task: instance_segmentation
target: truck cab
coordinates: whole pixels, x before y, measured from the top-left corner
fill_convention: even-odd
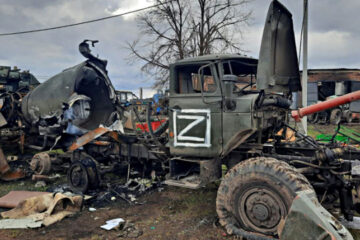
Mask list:
[[[281,128],[289,112],[290,101],[287,94],[279,93],[266,93],[262,90],[257,89],[256,83],[258,60],[256,59],[236,54],[227,55],[208,55],[179,61],[170,66],[170,86],[169,107],[170,111],[169,118],[169,141],[170,153],[173,158],[170,162],[171,175],[174,177],[191,172],[200,177],[199,183],[204,180],[215,179],[220,175],[221,164],[231,161],[234,157],[238,161],[247,156],[232,152],[239,147],[250,148],[248,144],[263,144],[277,131]],[[193,182],[194,175],[191,176]]]
[[[170,135],[174,135],[170,140],[170,151],[172,155],[197,157],[202,158],[213,158],[221,156],[226,150],[230,140],[239,131],[248,133],[252,132],[254,121],[253,114],[255,102],[259,94],[259,91],[251,89],[255,87],[256,80],[257,60],[252,58],[234,54],[235,55],[209,55],[180,61],[174,64],[170,68],[170,94],[169,103],[172,114],[169,115],[170,119]]]
[[[264,30],[259,56],[259,60],[237,54],[222,54],[202,56],[180,60],[170,66],[169,125],[169,148],[171,157],[170,162],[170,177],[175,180],[193,173],[198,174],[202,180],[210,181],[221,176],[221,164],[229,162],[237,163],[251,156],[242,153],[238,148],[246,148],[243,152],[256,151],[263,152],[264,144],[280,130],[288,120],[292,92],[301,90],[300,78],[291,13],[277,1],[270,8]]]

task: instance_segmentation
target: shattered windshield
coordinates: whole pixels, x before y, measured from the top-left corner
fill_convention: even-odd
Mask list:
[[[234,85],[234,92],[237,92],[245,90],[256,90],[256,64],[250,63],[248,63],[244,61],[228,60],[229,61],[223,61],[222,63],[223,71],[223,75],[233,75],[237,76],[237,81]]]

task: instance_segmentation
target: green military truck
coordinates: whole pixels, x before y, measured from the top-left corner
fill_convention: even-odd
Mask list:
[[[113,167],[104,167],[105,162],[115,167],[119,161],[128,165],[128,179],[132,168],[138,166],[143,167],[144,176],[152,170],[156,171],[158,176],[166,175],[165,184],[196,189],[216,180],[221,180],[217,195],[216,208],[220,223],[231,234],[239,235],[248,239],[352,239],[351,235],[321,204],[331,209],[337,208],[346,219],[351,221],[358,206],[353,200],[357,198],[360,184],[359,167],[360,152],[351,148],[344,148],[336,144],[323,145],[293,129],[289,124],[292,93],[301,90],[299,71],[291,13],[279,2],[274,0],[270,6],[264,29],[259,60],[235,54],[228,55],[224,54],[195,57],[178,61],[170,66],[170,89],[161,102],[161,117],[156,110],[159,106],[149,101],[144,116],[138,111],[137,100],[121,110],[121,120],[126,129],[117,133],[116,137],[105,135],[112,131],[112,127],[101,127],[91,131],[78,138],[68,149],[74,156],[68,172],[69,185],[75,190],[86,192],[89,188],[101,185],[103,179],[102,174]],[[167,120],[156,129],[152,129],[152,121],[158,117]],[[136,129],[136,124],[146,124],[147,131]],[[95,139],[106,141],[107,145],[98,146]],[[295,141],[289,141],[288,133],[298,136]],[[221,175],[224,169],[227,175]]]
[[[360,152],[351,148],[344,148],[336,144],[323,145],[298,132],[289,125],[291,98],[293,92],[300,91],[301,87],[291,13],[277,1],[273,1],[270,6],[264,29],[259,60],[235,54],[224,54],[201,56],[178,61],[170,66],[170,90],[164,97],[161,116],[157,116],[153,103],[148,103],[145,117],[140,114],[136,102],[122,110],[125,117],[121,120],[133,120],[132,127],[118,134],[118,142],[109,137],[104,139],[111,142],[105,149],[114,149],[117,145],[119,150],[111,155],[128,164],[128,179],[131,167],[142,166],[145,173],[152,169],[166,174],[165,184],[196,189],[214,181],[221,180],[217,195],[216,208],[221,225],[225,227],[228,233],[239,235],[249,239],[352,239],[351,234],[328,212],[324,209],[318,200],[325,206],[333,209],[338,208],[346,219],[351,221],[358,206],[352,199],[357,199],[360,182],[358,166],[359,166]],[[98,155],[94,149],[91,136],[99,137],[96,133],[101,130],[103,138],[110,129],[96,129],[79,138],[70,148],[75,153],[82,145],[89,155],[79,155],[70,167],[68,174],[69,185],[75,190],[85,191],[93,186],[99,186],[102,180],[101,173],[107,170],[99,163],[111,158],[104,154]],[[168,120],[156,129],[152,129],[152,119],[165,116]],[[148,131],[139,130],[134,126],[147,123]],[[298,136],[295,141],[289,141],[288,133]],[[221,175],[224,169],[227,175]],[[90,144],[81,144],[85,141]]]
[[[273,0],[270,6],[264,29],[259,60],[234,54],[230,55],[225,54],[202,56],[178,61],[170,66],[170,90],[157,103],[147,102],[145,116],[140,116],[136,99],[129,107],[121,103],[107,75],[106,62],[90,54],[88,39],[79,45],[80,51],[88,60],[55,76],[26,96],[17,110],[28,125],[36,131],[23,130],[38,135],[37,150],[44,151],[54,147],[61,148],[71,157],[68,172],[68,182],[73,190],[82,192],[105,184],[104,174],[116,170],[121,164],[128,166],[127,179],[133,168],[142,167],[143,175],[166,177],[165,184],[196,189],[214,181],[220,181],[216,202],[216,208],[220,223],[228,232],[250,239],[352,239],[351,235],[322,205],[332,209],[339,209],[344,218],[351,221],[360,206],[352,199],[358,199],[360,191],[360,152],[354,149],[341,147],[335,143],[324,145],[298,132],[289,125],[291,99],[292,93],[301,90],[299,71],[291,13],[277,1]],[[162,124],[154,130],[152,121],[159,119]],[[135,127],[145,120],[148,129]],[[295,141],[289,141],[288,132],[297,136]]]

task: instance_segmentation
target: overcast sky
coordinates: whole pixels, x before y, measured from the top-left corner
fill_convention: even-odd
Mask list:
[[[84,60],[78,52],[78,44],[84,39],[95,39],[100,41],[94,51],[100,58],[107,59],[109,75],[117,89],[136,90],[141,86],[150,87],[153,80],[151,76],[143,75],[140,71],[141,63],[135,64],[129,64],[127,60],[128,53],[124,47],[126,42],[131,42],[137,39],[139,32],[134,15],[112,19],[100,22],[52,31],[21,35],[0,37],[0,65],[17,66],[24,70],[29,69],[39,80],[43,81],[66,68],[74,65]],[[309,0],[309,68],[360,68],[360,33],[358,25],[360,18],[358,12],[360,8],[360,0],[339,1],[335,0]],[[0,0],[0,33],[19,31],[56,26],[112,15],[147,6],[152,4],[145,0],[16,0]],[[254,0],[246,7],[254,12],[249,26],[244,31],[242,48],[247,50],[247,55],[254,57],[258,56],[262,31],[268,6],[270,2],[269,0]],[[302,18],[302,0],[282,0],[281,2],[292,12],[295,28],[296,40],[298,43]]]

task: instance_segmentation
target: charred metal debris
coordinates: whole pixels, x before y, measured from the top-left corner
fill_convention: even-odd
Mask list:
[[[274,0],[270,5],[264,29],[259,60],[235,54],[209,55],[180,60],[170,66],[170,89],[164,93],[159,92],[149,99],[140,99],[128,92],[115,90],[107,74],[106,61],[92,55],[89,44],[93,46],[97,41],[85,40],[79,46],[79,51],[87,60],[56,75],[24,95],[8,91],[1,95],[0,140],[2,150],[17,147],[17,158],[28,159],[27,150],[33,150],[29,166],[38,179],[53,172],[66,171],[68,184],[73,191],[83,193],[100,189],[97,193],[98,202],[110,201],[114,196],[130,203],[141,193],[154,188],[162,181],[168,185],[197,189],[211,182],[221,179],[216,201],[216,208],[220,224],[231,234],[240,235],[249,239],[293,239],[297,236],[301,239],[311,238],[327,239],[352,239],[351,234],[329,213],[336,211],[350,222],[360,207],[358,201],[360,190],[360,150],[334,141],[324,144],[300,133],[290,123],[291,117],[297,120],[304,116],[360,99],[360,91],[295,111],[290,110],[292,92],[301,90],[297,57],[291,13],[282,4]],[[11,168],[6,157],[12,154],[0,152],[0,177],[4,180],[16,179],[27,175],[24,171]],[[116,183],[117,176],[125,180],[125,185]],[[226,175],[222,176],[222,166],[226,166]]]

